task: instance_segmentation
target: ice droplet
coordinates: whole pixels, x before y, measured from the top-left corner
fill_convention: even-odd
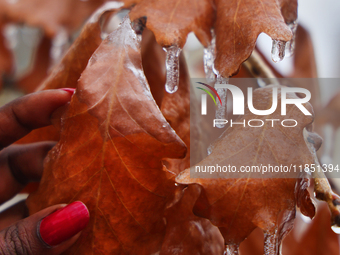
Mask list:
[[[287,24],[288,26],[291,30],[293,34],[293,38],[289,41],[287,42],[285,52],[286,50],[285,55],[288,57],[290,57],[294,55],[295,46],[296,32],[298,25],[298,23],[296,19],[294,22]]]
[[[214,32],[214,30],[211,30],[212,38],[210,45],[206,48],[204,48],[204,54],[203,59],[204,65],[204,69],[206,76],[207,81],[209,82],[213,82],[215,81],[214,64],[216,48],[216,38]]]
[[[276,63],[282,61],[284,59],[285,55],[285,49],[286,43],[285,41],[277,40],[273,40],[272,43],[272,47],[271,56],[272,60]]]
[[[226,250],[224,254],[225,255],[237,255],[239,254],[238,249],[239,251],[239,246],[237,245],[228,245],[226,246]]]
[[[340,234],[340,227],[339,227],[335,225],[330,227],[332,228],[330,229],[332,229],[334,233],[339,234]]]
[[[50,52],[51,57],[54,63],[52,64],[55,64],[60,60],[64,53],[67,49],[68,45],[68,39],[69,39],[67,31],[63,29],[61,29],[56,35],[53,39],[52,44],[52,46]]]
[[[222,88],[217,88],[217,93],[221,99],[222,103],[222,105],[220,104],[218,104],[215,115],[216,120],[217,119],[226,119],[226,104],[227,94],[227,90]],[[219,74],[217,74],[217,79],[215,85],[218,84],[228,84],[229,80],[229,78],[225,78],[223,77]],[[226,124],[218,123],[216,125],[217,128],[224,128]]]
[[[179,82],[179,56],[182,49],[176,46],[169,46],[171,47],[163,48],[167,53],[166,60],[166,71],[167,71],[166,75],[166,79],[165,90],[169,93],[173,93],[177,91]]]
[[[210,155],[211,154],[213,149],[215,148],[213,147],[215,146],[211,145],[207,148],[207,154]]]

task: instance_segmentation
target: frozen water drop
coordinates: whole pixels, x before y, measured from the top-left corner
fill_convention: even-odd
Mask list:
[[[225,255],[237,255],[239,254],[238,249],[239,251],[239,246],[237,245],[228,245],[226,246],[226,250],[224,254]]]
[[[166,74],[166,81],[165,90],[169,93],[173,93],[177,91],[179,82],[179,57],[181,50],[182,49],[176,46],[169,46],[171,47],[163,48],[167,53],[166,60],[166,69],[167,73]]]
[[[272,47],[271,56],[272,60],[276,63],[282,61],[284,59],[285,55],[285,49],[286,43],[285,41],[277,40],[273,40],[272,43]]]
[[[290,57],[294,55],[295,46],[296,32],[298,25],[297,19],[296,21],[295,21],[291,23],[287,24],[288,26],[291,30],[293,34],[293,38],[289,41],[287,42],[285,50],[286,51],[285,54],[287,57]]]
[[[213,30],[211,31],[212,35],[212,40],[210,44],[207,48],[204,49],[204,54],[203,59],[204,65],[204,69],[206,76],[207,81],[209,82],[213,82],[215,81],[214,64],[216,48],[216,40],[215,35]]]
[[[339,234],[340,234],[340,227],[339,227],[335,225],[330,227],[332,228],[330,229],[332,229],[334,233]]]
[[[215,146],[211,145],[207,148],[207,154],[210,155],[211,154],[213,149],[215,148],[213,147]]]

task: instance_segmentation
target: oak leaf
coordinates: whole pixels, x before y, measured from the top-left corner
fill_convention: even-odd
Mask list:
[[[184,189],[180,186],[176,191],[176,196],[180,197],[177,202],[165,211],[165,215],[167,222],[166,234],[161,248],[160,255],[174,255],[172,254],[181,255],[195,254],[214,255],[222,255],[224,250],[224,241],[217,227],[213,226],[209,220],[195,216],[192,211],[192,209],[200,193],[199,187],[193,185]]]
[[[226,0],[215,0],[217,13],[215,26],[216,40],[216,51],[215,68],[225,77],[230,77],[238,71],[239,67],[251,54],[255,46],[256,40],[259,34],[263,32],[267,34],[274,40],[289,41],[292,37],[292,33],[285,23],[281,13],[279,3],[275,0],[258,0],[254,1],[250,0],[243,1],[239,0],[232,1]]]
[[[66,30],[70,34],[76,31],[91,14],[105,2],[105,0],[91,1],[78,1],[68,0],[64,1],[52,0],[29,0],[12,2],[5,0],[0,0],[0,16],[5,17],[9,22],[24,23],[33,26],[42,28],[48,37],[53,37],[62,30]],[[123,2],[119,5],[122,6]]]
[[[227,245],[239,245],[258,226],[266,232],[266,242],[272,244],[279,244],[286,233],[291,229],[293,220],[295,216],[295,207],[297,202],[309,217],[314,217],[314,207],[306,190],[308,186],[303,182],[297,186],[297,174],[272,174],[261,176],[250,173],[238,174],[222,173],[211,178],[203,178],[208,176],[190,177],[190,168],[178,175],[176,179],[181,184],[198,184],[202,186],[202,192],[194,208],[194,214],[210,219],[213,224],[218,226]],[[303,129],[312,123],[314,116],[306,116],[294,105],[288,105],[286,118],[297,119],[298,125],[293,129],[285,128],[281,126],[273,126],[267,122],[261,128],[240,127],[230,127],[214,145],[212,153],[196,166],[229,165],[235,166],[238,170],[242,166],[257,166],[270,164],[274,166],[291,164],[293,165],[310,164],[314,163],[314,157],[304,141]],[[253,100],[255,109],[270,109],[272,89],[276,86],[270,86],[265,88],[255,90]],[[281,98],[279,97],[277,110],[269,116],[261,116],[262,119],[278,119],[282,121],[280,102]],[[238,118],[237,122],[256,118],[247,108],[245,115]],[[295,94],[288,93],[288,98],[298,98]],[[304,106],[312,112],[310,104]],[[192,166],[192,174],[195,170],[195,166]]]
[[[69,203],[76,200],[82,200],[90,210],[91,218],[90,222],[75,245],[66,254],[90,254],[94,253],[113,254],[149,254],[159,251],[165,232],[165,224],[163,214],[167,201],[175,187],[174,182],[168,180],[172,175],[163,167],[162,158],[180,158],[185,156],[186,147],[164,118],[152,97],[142,69],[139,38],[131,28],[130,19],[126,18],[119,28],[107,37],[92,56],[86,69],[82,74],[68,110],[64,115],[60,141],[48,155],[43,176],[38,191],[29,197],[28,204],[31,214],[55,203]]]
[[[37,88],[33,88],[37,91],[49,89],[68,88],[76,88],[78,80],[81,74],[84,70],[90,58],[94,52],[99,46],[102,41],[101,36],[101,32],[100,21],[103,14],[107,12],[112,12],[114,13],[120,10],[115,3],[106,3],[96,10],[84,26],[80,34],[71,46],[62,59],[52,70],[48,77],[40,85],[36,84]],[[59,131],[53,126],[48,126],[33,131],[18,141],[18,143],[29,143],[48,140],[55,141],[59,141]]]
[[[211,35],[210,30],[213,25],[214,19],[214,14],[213,3],[209,0],[178,0],[174,1],[158,0],[143,0],[135,6],[131,11],[130,15],[132,20],[145,16],[147,17],[147,26],[155,35],[157,42],[164,47],[175,45],[182,48],[186,41],[187,36],[190,32],[194,32],[197,37],[204,46],[208,46],[211,39]]]

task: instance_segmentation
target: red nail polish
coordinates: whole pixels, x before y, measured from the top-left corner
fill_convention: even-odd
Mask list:
[[[89,221],[89,212],[86,206],[80,201],[76,201],[57,211],[49,215],[42,220],[40,224],[39,230],[40,236],[43,241],[50,246],[55,246],[69,239],[85,228]]]
[[[59,89],[67,92],[71,94],[72,95],[73,95],[76,89],[74,88],[61,88]]]

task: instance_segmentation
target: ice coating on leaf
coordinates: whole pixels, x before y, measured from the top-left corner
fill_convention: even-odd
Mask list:
[[[278,232],[276,229],[274,233],[264,233],[264,255],[280,255],[281,253],[281,242],[278,242]]]
[[[166,158],[183,158],[186,154],[186,146],[170,126],[152,97],[146,78],[143,74],[140,44],[127,16],[120,27],[114,31],[104,40],[93,54],[79,80],[76,92],[73,96],[67,111],[63,115],[60,140],[51,153],[45,165],[44,176],[39,186],[39,191],[30,197],[29,208],[32,213],[53,204],[75,200],[80,200],[86,204],[91,214],[90,222],[77,241],[65,254],[130,254],[149,255],[159,251],[166,229],[163,213],[175,187],[174,182],[170,180],[162,160]]]
[[[289,41],[286,44],[285,52],[285,56],[290,57],[294,55],[295,46],[296,32],[298,25],[298,24],[297,20],[293,22],[288,24],[288,26],[291,30],[293,34],[293,38]]]
[[[177,91],[179,82],[179,56],[182,49],[176,46],[171,46],[163,49],[167,52],[166,59],[166,79],[165,90],[169,93],[173,93]]]
[[[214,68],[214,64],[216,49],[216,39],[213,29],[212,31],[212,38],[211,42],[207,48],[204,48],[204,54],[203,59],[204,65],[204,69],[206,76],[207,81],[210,82],[215,82],[216,77],[215,75]]]
[[[219,89],[216,89],[219,96],[221,98],[222,104],[223,105],[219,104],[217,106],[215,117],[217,119],[226,119],[226,110],[227,90],[222,88],[217,88]],[[218,71],[217,73],[217,80],[215,85],[218,84],[228,84],[229,80],[229,78],[225,78],[218,74]],[[225,126],[225,124],[216,123],[216,127],[220,128],[224,128]],[[215,71],[216,73],[216,70]]]
[[[284,59],[285,55],[286,42],[285,41],[277,40],[273,40],[272,43],[272,47],[271,56],[272,60],[276,63],[282,61]]]

